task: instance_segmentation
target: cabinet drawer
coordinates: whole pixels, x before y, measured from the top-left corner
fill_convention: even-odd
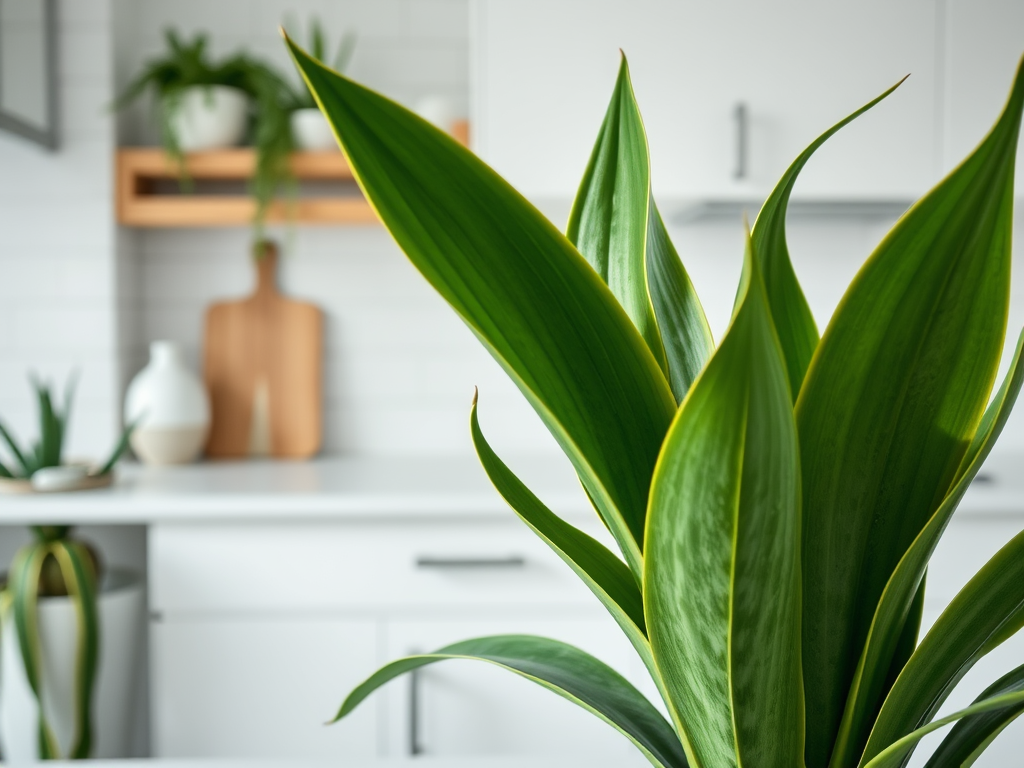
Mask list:
[[[151,605],[159,612],[236,611],[370,610],[392,607],[494,606],[597,605],[595,598],[573,573],[539,538],[516,520],[496,522],[444,522],[388,524],[153,525],[149,535]]]

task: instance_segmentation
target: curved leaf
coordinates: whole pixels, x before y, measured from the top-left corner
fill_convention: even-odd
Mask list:
[[[650,184],[649,154],[645,132],[632,89],[626,57],[622,55],[616,85],[570,215],[566,235],[607,284],[632,320],[661,366],[667,372],[664,348],[647,288],[645,261]]]
[[[971,765],[983,749],[1008,725],[1024,711],[1024,700],[1015,706],[997,709],[965,717],[956,724],[930,758],[925,768],[960,768]],[[1024,692],[1024,664],[1005,675],[988,688],[975,700],[975,704],[1007,694]]]
[[[944,611],[922,641],[897,679],[885,700],[872,729],[861,761],[861,765],[879,754],[889,745],[928,722],[953,688],[979,659],[1024,626],[1024,531],[1001,549],[968,583]]]
[[[714,350],[713,338],[705,314],[694,287],[669,237],[653,197],[650,198],[646,258],[647,286],[660,330],[668,367],[670,384],[677,399],[681,402]]]
[[[803,474],[804,523],[803,644],[808,709],[817,715],[808,725],[807,768],[827,765],[848,694],[878,601],[898,562],[944,498],[982,416],[998,369],[1008,308],[1014,160],[1024,94],[1024,73],[1019,73],[1010,102],[988,137],[963,164],[909,210],[881,243],[849,287],[816,350],[796,404]]]
[[[804,715],[800,658],[800,491],[796,433],[783,357],[771,321],[763,285],[749,241],[739,308],[723,341],[688,394],[667,437],[653,479],[646,542],[644,592],[648,631],[655,659],[670,696],[670,708],[685,739],[692,764],[701,768],[752,766],[790,768],[803,762]]]
[[[609,723],[631,740],[654,765],[666,768],[686,768],[687,762],[674,731],[657,710],[625,679],[598,659],[570,645],[546,638],[522,635],[505,635],[480,638],[455,643],[430,654],[412,656],[392,662],[379,670],[352,691],[343,703],[334,720],[343,718],[377,688],[402,674],[435,662],[450,659],[480,660],[494,664],[535,682],[584,708]]]
[[[806,371],[819,340],[817,327],[792,265],[786,241],[785,224],[789,200],[798,175],[815,151],[843,127],[890,95],[904,80],[897,84],[826,131],[804,150],[788,168],[759,211],[752,233],[755,253],[758,255],[772,316],[784,355],[793,401],[797,399]]]
[[[633,571],[638,577],[649,483],[660,444],[676,409],[675,401],[659,365],[607,286],[560,232],[493,171],[453,139],[400,106],[323,67],[288,40],[294,58],[316,100],[332,125],[361,189],[411,261],[465,321],[524,393],[569,457]]]
[[[990,712],[995,712],[1024,705],[1024,692],[1015,692],[994,697],[974,704],[947,717],[942,718],[916,730],[890,745],[867,764],[864,768],[896,768],[904,764],[918,742],[927,735],[943,727],[960,719]]]
[[[877,607],[864,650],[857,668],[831,762],[833,766],[850,765],[860,755],[888,688],[885,684],[893,656],[916,593],[920,592],[929,559],[957,507],[991,451],[1009,416],[1024,381],[1024,333],[1021,334],[1011,367],[994,399],[987,409],[977,433],[964,458],[963,470],[944,500],[905,554],[890,578]]]
[[[81,543],[67,540],[59,540],[50,544],[50,549],[59,564],[68,591],[69,597],[76,610],[78,630],[75,675],[75,736],[68,756],[74,760],[90,758],[92,750],[92,704],[98,664],[99,644],[99,623],[96,593],[96,576],[87,552]]]
[[[636,648],[647,665],[653,669],[644,621],[642,597],[638,585],[626,565],[602,544],[563,520],[550,510],[515,475],[494,452],[486,440],[480,428],[477,412],[477,400],[475,396],[471,412],[471,434],[478,457],[494,486],[516,514],[570,566],[605,606]]]
[[[711,333],[704,312],[692,284],[670,240],[651,193],[649,152],[644,128],[630,80],[627,59],[623,56],[615,89],[567,223],[567,235],[608,284],[630,316],[667,375],[677,400],[681,401],[713,349]]]

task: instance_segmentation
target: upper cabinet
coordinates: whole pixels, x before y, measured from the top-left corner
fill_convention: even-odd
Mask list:
[[[948,0],[946,25],[946,67],[945,78],[943,171],[951,170],[974,149],[994,123],[1007,100],[1015,73],[1024,51],[1024,3],[1019,0]],[[1017,169],[1024,167],[1024,143],[1018,147]],[[1024,195],[1024,184],[1018,181],[1016,189],[1017,198]]]
[[[474,0],[471,43],[472,103],[476,151],[531,199],[574,196],[616,79],[620,47],[629,58],[633,82],[649,136],[655,193],[662,198],[736,199],[764,197],[797,154],[824,130],[907,75],[913,75],[888,99],[834,137],[818,153],[801,176],[795,195],[805,199],[862,200],[917,197],[938,178],[940,162],[936,73],[937,9],[935,0],[863,0],[853,3],[789,0],[784,2],[660,0]]]

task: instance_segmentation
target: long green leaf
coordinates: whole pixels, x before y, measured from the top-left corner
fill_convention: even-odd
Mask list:
[[[786,214],[791,194],[800,172],[817,149],[839,130],[891,94],[903,81],[901,81],[881,95],[831,127],[804,150],[788,168],[761,208],[752,232],[754,247],[759,259],[774,323],[785,358],[793,400],[797,399],[807,368],[819,341],[818,330],[792,265],[786,241]]]
[[[796,432],[783,356],[772,323],[760,273],[748,240],[741,301],[726,336],[686,398],[667,437],[654,475],[646,541],[644,591],[647,624],[655,659],[670,695],[672,714],[685,737],[692,765],[702,768],[799,766],[803,758],[804,713],[800,657],[800,485]]]
[[[713,349],[711,333],[701,305],[692,284],[670,240],[652,196],[649,152],[644,127],[630,80],[627,60],[624,55],[613,94],[570,215],[566,234],[608,284],[630,316],[669,378],[676,399],[681,401]]]
[[[91,756],[93,735],[92,702],[97,669],[99,649],[99,629],[96,576],[85,548],[80,542],[60,540],[51,544],[51,551],[56,558],[68,590],[68,596],[75,608],[78,622],[75,677],[75,737],[68,754],[71,759],[85,759]]]
[[[15,459],[21,467],[23,477],[30,477],[34,469],[33,465],[26,458],[12,434],[8,430],[4,424],[0,421],[0,434]]]
[[[347,715],[372,692],[395,677],[434,662],[451,659],[481,660],[502,667],[542,686],[575,703],[606,721],[630,739],[654,765],[666,768],[686,768],[687,762],[673,729],[639,691],[612,669],[594,657],[570,645],[546,638],[521,635],[505,635],[480,638],[455,643],[430,654],[412,656],[392,662],[379,670],[352,691],[339,709],[335,721]]]
[[[710,327],[694,287],[669,237],[652,195],[650,202],[646,251],[646,270],[647,284],[667,359],[670,383],[677,399],[681,402],[713,351],[714,345]]]
[[[979,659],[1024,626],[1024,531],[1001,549],[968,583],[944,611],[917,648],[888,694],[871,731],[861,762],[865,763],[883,751],[886,747],[929,721],[953,688]]]
[[[957,507],[991,451],[1009,416],[1024,381],[1024,333],[1019,340],[1011,367],[994,399],[986,411],[979,429],[964,458],[965,464],[956,482],[932,517],[902,558],[889,580],[877,607],[864,650],[857,668],[831,762],[837,768],[852,764],[861,753],[878,711],[888,690],[885,685],[893,656],[913,601],[920,588],[929,559]]]
[[[1014,161],[1024,95],[1024,73],[1018,73],[1010,101],[995,127],[976,151],[900,220],[868,260],[844,296],[813,357],[796,405],[803,473],[804,524],[803,645],[808,710],[816,714],[808,724],[807,768],[820,768],[828,763],[849,691],[877,604],[896,565],[943,499],[980,421],[997,372],[1008,308]]]
[[[558,517],[517,477],[497,455],[486,441],[479,424],[476,396],[474,398],[470,419],[472,437],[479,460],[495,487],[516,514],[568,564],[607,608],[645,660],[650,662],[651,656],[644,622],[642,597],[638,585],[626,565],[599,542]]]
[[[646,136],[630,80],[627,60],[623,54],[614,91],[571,212],[566,232],[568,238],[608,285],[644,338],[656,359],[667,373],[664,348],[647,288],[645,262],[650,183],[650,166]]]
[[[43,660],[38,624],[38,586],[43,563],[50,554],[49,544],[31,544],[23,547],[16,553],[12,566],[7,588],[11,594],[12,610],[21,658],[27,680],[36,700],[38,715],[38,754],[41,759],[55,759],[60,757],[59,746],[44,711],[41,697]]]
[[[897,768],[905,764],[917,743],[929,734],[961,719],[1021,706],[1024,702],[1024,692],[1014,692],[993,697],[974,704],[949,716],[942,718],[916,730],[890,745],[867,764],[864,768]]]
[[[972,764],[985,746],[1011,722],[1024,712],[1024,700],[1015,706],[992,710],[963,718],[951,730],[930,758],[925,768],[961,768]],[[978,703],[1000,696],[1024,691],[1024,664],[1008,673],[986,689],[973,703]]]
[[[400,106],[323,67],[288,40],[292,54],[309,87],[333,127],[362,190],[411,261],[454,308],[521,389],[570,458],[635,575],[641,573],[641,550],[650,478],[660,445],[676,409],[675,399],[655,358],[607,286],[563,235],[509,185],[459,143]]]

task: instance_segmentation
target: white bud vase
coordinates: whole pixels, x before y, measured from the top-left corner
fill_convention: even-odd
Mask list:
[[[133,380],[128,388],[125,405],[125,421],[130,424],[138,420],[138,424],[131,437],[131,446],[138,457],[145,463],[160,465],[189,463],[198,456],[206,440],[210,421],[210,408],[207,394],[200,380],[185,366],[180,347],[176,342],[156,341],[150,344],[150,362]]]

